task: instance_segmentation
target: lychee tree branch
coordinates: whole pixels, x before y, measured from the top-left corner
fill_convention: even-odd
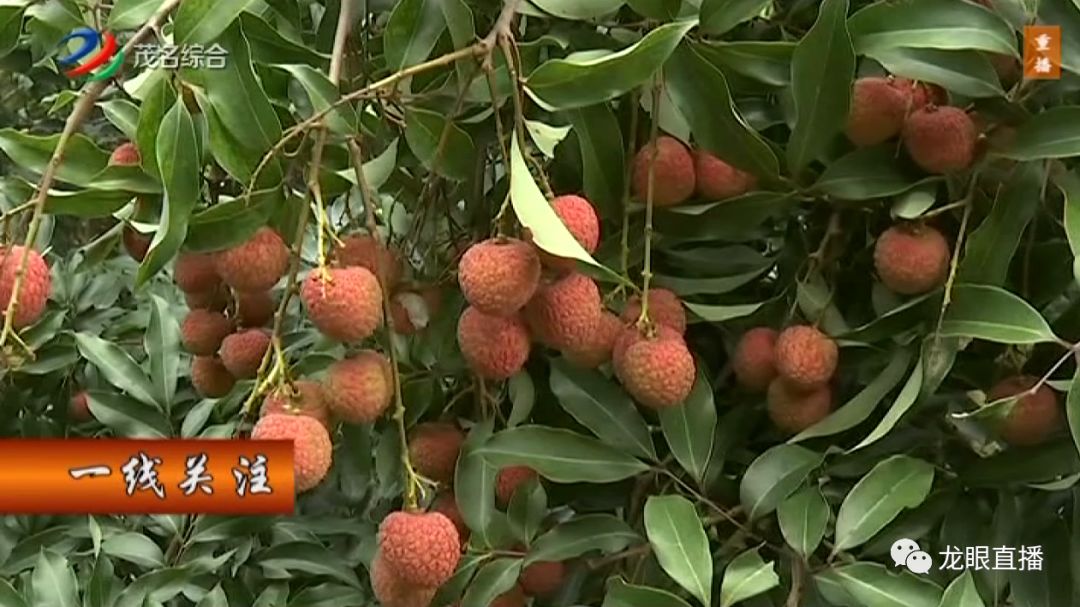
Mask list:
[[[634,158],[636,153],[637,143],[637,136],[640,114],[640,99],[638,90],[634,89],[629,96],[630,110],[631,114],[629,132],[626,147],[623,190],[622,195],[622,227],[620,249],[621,272],[624,278],[629,278],[629,263],[630,249],[629,245],[630,209]],[[622,291],[622,284],[618,289]]]
[[[971,177],[965,196],[960,202],[964,204],[964,210],[956,241],[950,262],[949,273],[944,286],[943,298],[934,334],[934,339],[939,341],[945,315],[951,300],[952,291],[955,281],[967,231],[969,221],[973,206],[973,199],[977,182],[979,177],[979,172],[977,169]]]
[[[655,178],[655,168],[658,151],[657,141],[659,130],[659,106],[661,95],[662,79],[659,72],[654,80],[651,101],[653,114],[650,135],[650,147],[646,194],[645,222],[644,231],[645,238],[644,247],[644,265],[642,273],[643,285],[641,296],[641,311],[636,324],[650,334],[652,329],[648,313],[649,292],[652,275],[651,256]]]

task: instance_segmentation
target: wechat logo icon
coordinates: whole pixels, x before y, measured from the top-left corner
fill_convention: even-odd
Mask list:
[[[921,550],[920,546],[913,540],[905,538],[896,541],[891,545],[890,554],[896,567],[905,567],[913,573],[920,574],[924,574],[929,572],[933,565],[933,558],[926,552]]]

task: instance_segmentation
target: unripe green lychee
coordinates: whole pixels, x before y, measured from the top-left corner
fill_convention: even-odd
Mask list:
[[[696,177],[696,189],[700,198],[709,201],[720,201],[746,194],[757,186],[757,179],[754,175],[741,170],[731,165],[703,149],[696,149],[693,153]]]
[[[393,371],[389,361],[384,355],[373,350],[362,350],[345,359],[335,362],[329,367],[324,386],[324,394],[331,411],[341,420],[354,424],[372,423],[389,408],[393,395]]]
[[[987,392],[987,402],[1020,395],[1005,418],[1001,421],[998,429],[1002,438],[1011,445],[1022,446],[1031,446],[1042,444],[1064,427],[1065,418],[1056,394],[1049,386],[1042,384],[1033,393],[1029,393],[1039,382],[1039,378],[1027,375],[1019,375],[1002,380]]]
[[[214,266],[219,276],[233,289],[249,292],[270,290],[284,276],[289,264],[289,251],[284,241],[278,233],[269,227],[261,227],[247,241],[232,248],[217,252],[214,256]]]
[[[222,362],[231,374],[238,379],[252,379],[256,377],[264,357],[270,346],[271,342],[269,333],[262,329],[250,329],[231,334],[225,337],[220,346],[219,352]]]
[[[493,380],[502,380],[507,379],[522,369],[529,356],[530,350],[529,333],[521,319],[516,316],[505,317],[486,314],[471,306],[465,309],[459,319],[457,334],[459,347],[467,363],[472,370],[483,378]]]
[[[411,430],[408,441],[410,459],[415,470],[425,477],[438,483],[449,484],[453,481],[459,453],[466,436],[457,425],[449,422],[426,422],[418,425]]]
[[[330,338],[345,342],[357,342],[370,337],[383,322],[383,293],[375,276],[367,269],[361,267],[330,268],[324,273],[319,269],[312,270],[302,284],[301,297],[309,318],[319,331]]]
[[[318,485],[326,476],[331,466],[333,447],[327,428],[314,418],[302,415],[293,415],[277,413],[263,416],[255,424],[251,436],[253,440],[292,440],[294,452],[294,468],[295,486],[298,494],[307,491]]]
[[[737,345],[731,359],[733,372],[739,385],[748,391],[757,392],[765,391],[778,374],[775,363],[775,346],[778,335],[777,331],[768,327],[756,327],[744,333]]]
[[[902,133],[905,146],[913,161],[924,170],[930,173],[941,174],[957,172],[968,168],[974,160],[978,134],[974,122],[961,108],[929,105],[908,115],[904,124]]]
[[[45,311],[52,286],[50,270],[44,259],[37,251],[30,248],[12,326],[17,329],[32,325],[39,320]],[[8,306],[13,298],[16,277],[27,249],[21,246],[15,245],[10,247],[0,246],[0,320],[4,319]]]
[[[774,425],[782,432],[789,435],[803,431],[823,419],[830,413],[832,406],[832,391],[827,382],[808,389],[799,388],[780,376],[769,383],[767,394],[767,412]]]
[[[580,273],[573,273],[542,285],[527,304],[523,316],[534,337],[541,343],[553,349],[579,351],[589,347],[602,319],[603,309],[599,288],[592,279]]]
[[[874,263],[877,273],[883,284],[893,292],[904,295],[912,295],[924,293],[941,286],[947,277],[951,256],[949,245],[942,234],[930,226],[914,224],[905,224],[891,227],[881,234],[876,241],[874,252]]]
[[[678,295],[668,289],[660,288],[650,288],[648,294],[648,316],[653,323],[670,327],[681,335],[685,334],[687,323],[686,313],[682,302]],[[641,298],[638,294],[629,299],[621,317],[624,323],[636,323],[641,315]]]
[[[779,375],[795,386],[806,389],[828,382],[835,372],[838,362],[838,347],[833,340],[814,327],[806,325],[796,325],[783,330],[777,338],[775,346],[776,366]]]
[[[690,153],[682,142],[669,136],[661,136],[656,139],[655,166],[653,170],[653,205],[659,207],[674,206],[687,200],[692,196],[696,188],[696,179],[694,161]],[[635,199],[644,204],[647,200],[650,165],[653,161],[653,145],[647,144],[638,151],[633,160],[632,177],[632,188]]]
[[[463,294],[469,304],[485,314],[499,316],[508,316],[517,313],[535,293],[539,284],[541,269],[540,259],[533,246],[521,240],[494,238],[472,245],[464,254],[459,262],[458,279]]]
[[[216,353],[224,340],[233,330],[233,323],[221,313],[202,309],[193,309],[186,316],[181,327],[182,342],[187,351],[198,356],[210,356]]]
[[[205,398],[220,398],[228,395],[237,381],[227,370],[219,358],[215,356],[196,356],[192,358],[191,381],[196,391]]]
[[[297,380],[291,385],[281,385],[274,388],[264,399],[260,412],[261,417],[278,414],[303,416],[312,418],[328,429],[330,425],[330,416],[321,384],[310,380]]]
[[[423,513],[398,511],[390,514],[379,525],[378,544],[386,565],[399,578],[410,584],[425,587],[438,587],[447,581],[456,570],[461,553],[460,539],[452,521],[443,514],[436,512]]]

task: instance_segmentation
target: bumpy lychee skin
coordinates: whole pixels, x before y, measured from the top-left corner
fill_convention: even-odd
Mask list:
[[[79,391],[72,396],[69,406],[69,418],[76,423],[80,423],[88,421],[93,418],[92,414],[89,408],[87,391]]]
[[[397,511],[388,515],[379,526],[379,548],[388,567],[401,579],[409,583],[425,587],[438,587],[447,581],[453,574],[457,566],[461,552],[460,538],[452,521],[444,515],[437,512],[417,513]]]
[[[684,202],[692,196],[696,188],[696,178],[693,158],[683,143],[673,137],[661,136],[656,139],[656,153],[653,184],[653,205],[659,207],[669,207]],[[632,186],[635,198],[643,204],[647,199],[649,172],[653,154],[652,144],[646,144],[637,153],[633,161]]]
[[[551,202],[551,206],[568,230],[588,253],[594,253],[599,244],[600,236],[600,221],[592,204],[585,198],[575,195],[565,195],[554,198]],[[563,273],[572,272],[577,268],[576,261],[570,258],[559,257],[538,249],[538,253],[543,265],[548,268]]]
[[[438,589],[437,587],[429,588],[408,583],[400,578],[391,567],[387,565],[380,549],[376,551],[369,568],[371,582],[373,593],[382,607],[428,607]]]
[[[222,285],[221,287],[207,291],[193,292],[184,294],[185,300],[189,309],[193,310],[198,309],[203,309],[215,312],[223,312],[228,307],[229,301],[228,289]]]
[[[43,258],[37,251],[30,249],[26,269],[20,290],[12,326],[18,329],[31,325],[41,318],[45,310],[52,286],[50,270]],[[20,245],[6,247],[0,246],[0,320],[4,319],[7,308],[13,297],[17,273],[26,249]]]
[[[539,561],[529,565],[522,570],[519,580],[521,586],[525,594],[536,597],[548,597],[556,593],[563,585],[565,578],[566,568],[564,563],[560,561]]]
[[[437,287],[432,286],[416,291],[400,291],[392,297],[390,306],[395,332],[402,335],[413,335],[427,327],[441,308],[442,302],[442,291]]]
[[[269,227],[262,227],[244,243],[230,249],[220,251],[214,255],[214,267],[226,284],[239,291],[266,291],[271,289],[286,272],[289,262],[289,251],[284,241],[278,233]]]
[[[334,263],[343,267],[362,267],[367,269],[374,275],[378,275],[377,264],[382,264],[382,270],[385,274],[385,288],[393,291],[400,282],[404,273],[404,262],[396,249],[386,247],[368,234],[354,234],[342,238],[341,244],[335,247],[331,254],[331,258]]]
[[[415,470],[422,475],[436,482],[448,484],[453,481],[457,461],[465,435],[456,424],[445,422],[427,422],[418,425],[411,430],[408,440],[410,459]]]
[[[856,80],[853,87],[850,109],[845,129],[846,135],[853,144],[860,147],[877,145],[899,134],[903,126],[911,98],[911,90],[906,91],[890,78],[878,77],[864,77]]]
[[[223,341],[233,330],[233,323],[221,313],[202,309],[193,309],[187,315],[181,326],[181,337],[186,350],[191,353],[200,356],[210,356],[217,352]]]
[[[219,351],[222,362],[232,375],[239,379],[252,379],[257,376],[258,370],[266,353],[270,346],[270,336],[267,331],[260,329],[250,329],[241,332],[230,334],[223,339]]]
[[[803,431],[826,417],[832,410],[832,391],[828,384],[821,384],[813,388],[805,389],[795,386],[783,378],[778,378],[770,382],[767,393],[767,412],[774,425],[787,436]]]
[[[299,380],[294,382],[291,389],[287,386],[280,386],[269,393],[264,400],[260,413],[261,417],[278,414],[308,417],[317,421],[326,428],[330,428],[330,416],[325,400],[322,384],[309,380]]]
[[[526,466],[509,466],[501,469],[498,473],[496,479],[496,501],[499,506],[505,508],[509,503],[514,494],[518,488],[529,480],[538,476],[536,471]]]
[[[465,298],[473,307],[486,314],[498,316],[509,316],[519,311],[538,289],[541,271],[541,263],[534,247],[521,240],[494,238],[475,244],[466,251],[459,262],[458,280]]]
[[[696,177],[696,189],[699,196],[707,201],[717,201],[724,200],[745,194],[755,188],[757,184],[757,178],[752,174],[740,170],[708,152],[702,149],[696,149],[693,153]]]
[[[323,480],[331,467],[333,446],[327,428],[313,417],[276,413],[263,416],[255,424],[251,436],[253,440],[292,440],[294,445],[294,471],[296,492],[302,493],[315,487]]]
[[[148,252],[152,239],[149,235],[142,234],[129,225],[125,225],[122,234],[122,243],[125,250],[135,261],[142,262]]]
[[[806,325],[796,325],[783,330],[777,338],[775,346],[776,366],[778,374],[795,386],[806,389],[827,382],[834,374],[838,361],[838,347],[833,340],[814,327]]]
[[[460,541],[463,545],[467,542],[470,535],[470,531],[463,518],[458,507],[455,494],[451,491],[447,491],[438,495],[432,504],[430,510],[442,514],[451,520],[458,532]]]
[[[612,351],[612,367],[617,378],[623,382],[623,368],[626,358],[626,353],[630,347],[648,338],[648,333],[632,322],[624,325],[613,344]],[[670,339],[681,340],[683,336],[675,330],[665,325],[655,325],[653,339]]]
[[[650,320],[657,324],[667,326],[681,334],[685,334],[687,323],[686,313],[681,300],[673,291],[661,288],[650,288],[648,296],[649,300],[648,312]],[[634,323],[639,319],[641,311],[641,296],[634,295],[628,302],[621,316],[624,323]]]
[[[875,245],[874,256],[875,269],[883,284],[893,292],[904,295],[914,295],[927,292],[943,284],[947,277],[951,256],[950,248],[944,236],[934,228],[923,225],[911,224],[890,227],[878,237]]]
[[[345,342],[356,342],[370,337],[383,321],[382,290],[376,278],[369,270],[359,267],[327,269],[328,280],[324,280],[322,271],[316,269],[310,272],[302,284],[301,297],[310,319],[317,329],[330,338]]]
[[[325,381],[324,394],[330,408],[336,417],[348,423],[359,424],[373,423],[388,408],[392,398],[392,369],[389,362],[385,356],[373,350],[363,350],[350,357],[334,363],[329,367]]]
[[[534,337],[541,343],[553,349],[579,351],[589,347],[602,319],[603,309],[600,291],[593,280],[581,273],[573,273],[549,283],[543,284],[525,307],[524,318]]]
[[[192,359],[191,380],[196,391],[205,398],[220,398],[228,395],[237,381],[228,371],[220,359],[214,356],[197,356]]]
[[[626,390],[636,401],[649,408],[658,410],[680,406],[692,390],[696,376],[696,369],[693,357],[681,336],[658,336],[651,338],[646,337],[627,347],[620,362],[620,377]]]
[[[174,268],[174,279],[178,287],[186,293],[208,292],[219,288],[223,281],[215,269],[214,258],[210,254],[187,252],[178,256]]]
[[[942,174],[960,171],[969,167],[974,160],[978,133],[974,122],[962,109],[954,107],[941,107],[929,105],[909,115],[904,124],[902,133],[905,146],[913,161],[921,168],[929,173]]]
[[[108,166],[138,166],[141,161],[141,156],[138,148],[136,144],[132,142],[125,142],[114,149],[108,161]]]
[[[1019,398],[998,428],[1001,437],[1011,445],[1022,446],[1032,446],[1044,443],[1064,426],[1064,416],[1055,391],[1043,384],[1032,394]],[[1029,390],[1038,383],[1038,377],[1021,375],[1002,380],[987,392],[987,402],[1018,395]]]
[[[530,350],[530,341],[528,329],[518,316],[507,317],[488,315],[471,306],[464,310],[458,322],[457,335],[459,347],[469,367],[483,378],[497,381],[507,379],[522,369],[529,356]]]
[[[598,324],[587,345],[582,348],[562,351],[563,355],[572,363],[583,368],[596,368],[610,360],[615,341],[625,326],[618,316],[608,311],[604,311]]]
[[[276,310],[276,303],[272,295],[268,292],[236,292],[236,319],[239,326],[244,327],[258,327],[267,325],[272,319]]]
[[[732,356],[732,368],[738,384],[744,389],[753,392],[764,392],[777,375],[775,362],[775,346],[778,335],[777,331],[768,327],[756,327],[746,332],[740,339]]]

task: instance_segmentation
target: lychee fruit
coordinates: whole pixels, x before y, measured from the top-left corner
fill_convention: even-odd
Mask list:
[[[656,139],[655,154],[655,161],[653,159],[654,149],[651,143],[644,146],[638,151],[633,160],[632,175],[632,187],[635,198],[643,203],[647,201],[650,164],[655,162],[653,182],[653,204],[658,207],[668,207],[684,202],[692,196],[696,187],[694,159],[684,144],[677,139],[667,136],[661,136]]]
[[[525,307],[524,318],[534,337],[541,343],[553,349],[578,351],[588,348],[601,322],[603,311],[601,295],[598,287],[592,279],[580,273],[572,273],[556,280],[543,284]]]
[[[324,394],[328,405],[336,417],[349,423],[358,424],[372,423],[388,408],[393,397],[393,371],[390,363],[384,355],[373,350],[362,350],[348,358],[335,362],[329,367],[324,384]]]
[[[271,293],[264,291],[257,292],[236,292],[236,317],[238,325],[242,327],[259,327],[267,325],[273,318],[276,311],[276,304]]]
[[[556,214],[581,246],[590,254],[594,253],[599,245],[600,237],[600,221],[592,204],[585,198],[575,195],[564,195],[556,197],[551,201],[551,205]],[[538,253],[542,263],[547,268],[564,273],[574,271],[578,265],[574,259],[555,256],[538,248]]]
[[[138,148],[136,144],[132,142],[125,142],[115,148],[110,155],[108,162],[108,166],[138,166],[141,162],[141,156]]]
[[[125,250],[129,255],[133,259],[140,262],[144,260],[147,253],[152,242],[152,238],[138,231],[130,225],[125,225],[122,234],[122,243]]]
[[[489,607],[524,607],[526,603],[526,597],[520,585],[515,584],[511,589],[499,595],[490,603]]]
[[[826,382],[807,389],[793,385],[783,377],[778,377],[769,384],[767,392],[767,412],[774,425],[785,434],[790,435],[803,431],[826,417],[832,409],[832,390]]]
[[[0,320],[5,317],[7,308],[13,297],[17,273],[22,263],[24,254],[28,253],[27,263],[18,298],[13,323],[14,328],[19,329],[31,325],[39,320],[44,313],[52,286],[50,269],[40,254],[31,248],[28,252],[22,245],[0,246]]]
[[[501,469],[497,472],[495,489],[496,495],[496,501],[499,506],[505,508],[509,504],[512,497],[519,487],[531,479],[539,477],[537,472],[528,466],[509,466]]]
[[[732,368],[738,384],[746,390],[753,392],[761,392],[766,390],[777,374],[775,362],[775,346],[778,335],[777,331],[768,327],[756,327],[743,334],[738,343],[732,356]]]
[[[798,325],[789,327],[780,333],[775,342],[775,363],[778,374],[796,387],[807,389],[829,381],[835,372],[838,361],[838,347],[834,341],[816,328],[808,325]]]
[[[429,607],[438,589],[436,586],[430,588],[409,583],[398,576],[386,562],[381,550],[377,549],[369,567],[370,579],[373,593],[379,604],[383,607]]]
[[[572,363],[583,368],[595,368],[611,360],[612,352],[615,341],[624,328],[623,322],[613,313],[604,311],[598,324],[591,336],[588,344],[578,349],[562,351],[563,355]]]
[[[719,201],[743,195],[755,188],[757,184],[757,179],[754,175],[741,170],[731,165],[703,149],[696,149],[693,153],[696,177],[696,189],[700,198],[710,201]]]
[[[562,588],[565,580],[566,568],[564,563],[560,561],[539,561],[526,566],[521,573],[519,582],[526,595],[537,597],[549,597]]]
[[[226,287],[222,286],[208,291],[193,292],[184,294],[186,303],[189,309],[193,310],[198,309],[203,309],[215,312],[223,312],[228,307],[229,301],[228,291]]]
[[[928,105],[910,114],[904,123],[902,135],[906,149],[914,162],[921,168],[929,173],[942,174],[959,171],[969,167],[974,159],[978,133],[973,120],[961,109],[955,107]]]
[[[430,323],[441,308],[442,300],[442,292],[436,287],[429,287],[418,291],[400,291],[392,297],[390,306],[395,332],[402,335],[410,335],[420,332]]]
[[[287,271],[289,263],[289,250],[281,236],[273,228],[261,227],[247,241],[235,247],[217,252],[214,256],[214,266],[219,276],[233,289],[247,292],[271,290]]]
[[[302,415],[292,415],[281,413],[264,415],[256,422],[251,435],[252,440],[292,440],[294,447],[294,472],[296,492],[302,493],[315,487],[323,480],[331,467],[333,446],[328,432],[325,426],[314,418]]]
[[[512,315],[521,309],[537,290],[541,272],[541,264],[535,248],[522,240],[506,238],[494,238],[473,245],[466,251],[459,262],[458,279],[463,294],[468,303],[483,313],[498,316]]]
[[[630,344],[622,354],[618,364],[619,376],[625,389],[637,402],[650,409],[664,409],[674,407],[683,403],[692,390],[696,377],[696,367],[693,357],[681,336],[670,331],[666,332],[662,328],[653,336],[644,336]]]
[[[397,511],[388,515],[379,526],[378,545],[387,566],[400,579],[410,584],[429,588],[441,586],[453,575],[461,555],[461,543],[455,526],[449,518],[438,512],[425,513]]]
[[[396,249],[384,245],[368,234],[354,234],[342,238],[340,244],[334,247],[331,253],[331,258],[335,265],[343,267],[360,267],[368,269],[372,274],[378,276],[378,264],[382,264],[382,270],[385,274],[385,288],[392,292],[400,282],[404,272],[404,264],[400,255]]]
[[[69,406],[69,418],[76,423],[86,422],[93,418],[92,414],[89,407],[88,395],[86,391],[79,391],[72,396]]]
[[[455,494],[451,491],[447,491],[438,495],[432,504],[430,510],[442,514],[451,520],[458,532],[460,541],[463,545],[467,542],[470,535],[470,531],[463,518],[458,507]]]
[[[263,359],[271,344],[270,336],[267,331],[260,329],[249,329],[226,336],[221,343],[219,352],[222,362],[231,374],[238,379],[252,379],[256,377]]]
[[[213,255],[204,253],[186,252],[179,255],[174,266],[174,280],[179,288],[186,293],[202,293],[215,291],[222,285],[222,281],[215,268]]]
[[[900,133],[912,102],[912,90],[890,78],[884,77],[863,77],[856,80],[853,87],[850,109],[845,129],[846,134],[850,141],[857,146],[862,147],[880,144]]]
[[[383,293],[375,276],[367,269],[360,267],[330,268],[324,273],[318,269],[311,271],[302,284],[301,297],[311,321],[319,331],[330,338],[345,342],[358,342],[372,335],[383,321]]]
[[[1055,392],[1044,384],[1031,394],[1020,396],[1004,419],[1000,423],[998,430],[1002,438],[1009,444],[1019,446],[1033,446],[1043,443],[1064,426],[1064,417]],[[1040,381],[1035,376],[1019,375],[1002,380],[990,389],[987,394],[987,403],[1030,391]]]
[[[217,352],[223,341],[233,330],[233,323],[219,312],[214,312],[203,309],[194,309],[189,311],[181,326],[181,335],[183,343],[188,352],[201,356],[210,356]]]
[[[415,470],[425,477],[439,483],[449,484],[453,481],[458,457],[465,435],[456,424],[445,422],[428,422],[417,425],[410,433],[408,442],[410,459]]]
[[[324,397],[322,384],[309,380],[296,380],[291,386],[285,385],[278,386],[265,397],[260,412],[260,417],[278,414],[303,416],[312,418],[328,429],[330,425],[330,416]]]
[[[903,295],[914,295],[927,292],[943,284],[947,277],[951,256],[949,246],[944,236],[937,230],[929,226],[917,224],[904,224],[891,227],[881,234],[875,243],[874,256],[875,269],[883,284],[893,292]]]
[[[529,356],[531,346],[528,330],[520,318],[516,316],[505,317],[486,314],[471,306],[463,311],[459,319],[457,330],[458,345],[469,367],[478,375],[486,379],[497,381],[507,379],[522,369]]]
[[[687,325],[686,313],[680,297],[672,291],[662,288],[650,288],[648,294],[648,315],[650,320],[656,324],[670,327],[681,335],[685,333]],[[641,313],[641,298],[638,294],[629,299],[621,317],[624,323],[636,323]]]
[[[191,380],[196,391],[205,398],[220,398],[228,395],[237,381],[228,371],[220,359],[215,356],[195,356],[192,361]]]

